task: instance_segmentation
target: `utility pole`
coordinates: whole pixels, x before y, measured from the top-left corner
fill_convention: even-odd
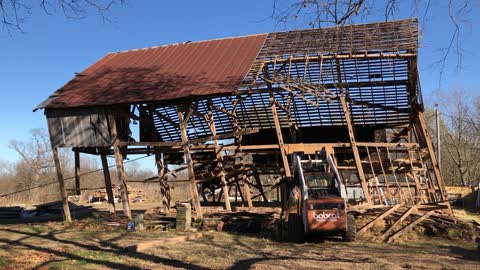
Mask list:
[[[439,108],[438,110],[439,105],[437,104],[435,104],[436,118],[436,127],[437,145],[437,153],[438,165],[441,169],[441,150],[440,133],[440,129],[439,112]]]

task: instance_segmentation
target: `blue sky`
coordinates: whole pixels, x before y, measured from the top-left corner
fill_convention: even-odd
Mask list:
[[[48,15],[35,8],[23,25],[24,33],[8,33],[0,30],[0,88],[2,99],[0,108],[2,127],[0,134],[0,160],[14,160],[18,157],[8,146],[10,139],[25,140],[29,137],[29,129],[47,126],[42,110],[32,113],[33,108],[74,76],[74,72],[80,72],[108,52],[180,42],[191,41],[285,30],[284,26],[277,26],[274,21],[266,19],[271,15],[273,0],[257,1],[131,1],[122,7],[114,7],[108,15],[111,21],[105,23],[93,12],[86,19],[78,20],[65,19],[62,15]],[[439,68],[430,66],[440,57],[438,49],[446,46],[453,29],[442,6],[434,6],[427,21],[427,28],[422,37],[419,62],[424,97],[427,103],[434,99],[434,92],[438,87]],[[447,69],[442,81],[442,88],[463,87],[472,95],[478,95],[478,87],[474,84],[480,73],[480,57],[475,50],[480,40],[480,18],[472,15],[471,28],[463,32],[464,58],[463,69],[459,71],[452,68]],[[398,13],[397,18],[409,17],[411,12]],[[368,21],[382,19],[371,17]],[[448,62],[455,65],[455,58]],[[475,13],[480,9],[477,4]]]

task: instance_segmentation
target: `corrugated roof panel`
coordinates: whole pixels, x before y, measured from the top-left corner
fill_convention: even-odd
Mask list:
[[[54,97],[43,103],[41,107],[52,108],[66,108],[88,106],[98,106],[118,104],[150,102],[169,100],[191,96],[224,94],[233,92],[237,89],[248,72],[264,43],[267,34],[249,36],[172,45],[107,54],[96,63],[86,69],[60,89],[54,93]]]

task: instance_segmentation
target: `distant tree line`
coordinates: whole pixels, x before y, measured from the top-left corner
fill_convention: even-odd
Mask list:
[[[448,185],[459,185],[466,186],[478,183],[480,179],[480,96],[472,96],[462,89],[454,89],[452,90],[438,93],[438,103],[440,111],[440,125],[441,169],[444,177]],[[435,109],[430,107],[426,109],[426,116],[429,130],[435,145],[438,143],[437,140]]]
[[[55,169],[52,154],[48,132],[44,129],[31,129],[29,140],[12,140],[9,145],[18,155],[19,159],[13,162],[4,161],[0,161],[0,204],[19,203],[36,203],[52,201],[60,198]],[[86,188],[91,189],[104,187],[104,177],[103,172],[98,170],[101,168],[99,158],[95,156],[83,154],[80,161],[81,188]],[[73,152],[69,149],[60,149],[59,154],[61,165],[65,180],[66,189],[68,189],[70,195],[75,194],[75,182],[72,178],[74,175],[74,165]],[[143,180],[154,176],[154,165],[152,162],[152,170],[148,170],[141,168],[137,162],[130,162],[125,164],[127,176],[127,180]],[[110,173],[114,185],[116,182],[116,169],[111,167]],[[86,196],[96,191],[94,190],[81,191]],[[114,165],[113,157],[109,164]],[[7,196],[1,196],[5,194],[11,194]],[[138,184],[132,184],[131,185],[138,186]]]

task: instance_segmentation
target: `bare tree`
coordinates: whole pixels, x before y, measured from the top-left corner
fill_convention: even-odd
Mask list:
[[[480,177],[479,162],[480,164],[480,156],[478,153],[480,149],[480,134],[475,127],[478,124],[472,120],[480,113],[474,105],[471,98],[461,89],[456,89],[444,94],[442,105],[443,109],[442,114],[446,125],[446,129],[443,134],[442,145],[446,150],[451,159],[451,163],[453,170],[450,174],[456,177],[461,185],[465,186],[469,184]]]
[[[7,175],[11,173],[12,171],[12,164],[9,162],[5,160],[0,160],[0,176]]]
[[[107,13],[114,4],[123,4],[126,0],[32,0],[0,0],[0,22],[3,30],[10,31],[15,30],[23,32],[22,26],[26,19],[31,15],[35,5],[39,6],[43,10],[45,14],[62,13],[67,18],[81,19],[86,17],[90,11],[96,12],[103,18],[101,19],[108,21]]]
[[[47,131],[44,129],[33,129],[30,131],[31,137],[29,140],[25,141],[12,140],[9,145],[11,149],[15,150],[20,157],[19,161],[15,163],[15,173],[18,183],[18,188],[28,188],[45,180],[51,180],[54,176],[54,170],[55,166],[53,162],[52,154],[49,137]],[[71,159],[70,154],[66,151],[60,151],[60,158],[63,168],[70,168]]]
[[[278,23],[286,26],[303,27],[308,26],[313,28],[343,25],[347,23],[354,23],[368,21],[369,17],[377,20],[383,17],[385,21],[394,19],[400,11],[419,18],[421,30],[426,29],[428,22],[427,18],[430,16],[445,16],[450,22],[453,27],[453,31],[446,40],[444,45],[439,45],[440,57],[433,64],[440,67],[440,81],[445,69],[446,62],[451,57],[456,57],[457,69],[462,67],[463,54],[462,37],[466,34],[464,30],[469,29],[471,18],[475,15],[473,11],[479,8],[473,0],[449,0],[443,1],[421,0],[388,0],[384,1],[366,0],[274,0],[272,18]],[[431,14],[434,6],[439,7],[443,10],[444,14]],[[438,8],[435,12],[439,13]]]

